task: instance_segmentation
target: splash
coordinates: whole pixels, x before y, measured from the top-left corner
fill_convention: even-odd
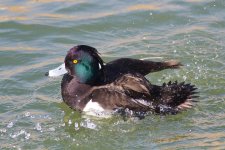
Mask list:
[[[80,123],[80,127],[81,126],[85,128],[96,130],[97,129],[97,125],[89,119],[86,119]]]
[[[25,136],[23,137],[27,140],[30,139],[31,134],[22,129],[20,131],[10,134],[9,136],[14,139],[21,136]]]

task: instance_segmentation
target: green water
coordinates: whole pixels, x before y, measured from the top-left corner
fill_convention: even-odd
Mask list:
[[[55,0],[9,0],[5,1],[1,0],[0,7],[0,129],[0,149],[94,149],[98,150],[115,149],[199,149],[225,149],[225,46],[225,0],[172,0],[150,1],[103,1],[93,0],[89,1]],[[86,44],[97,48],[106,62],[120,57],[126,57],[148,59],[158,61],[173,59],[180,60],[185,66],[179,70],[167,70],[146,76],[153,84],[161,84],[170,80],[184,81],[193,83],[199,88],[200,96],[199,101],[194,108],[176,115],[162,116],[149,116],[142,120],[129,120],[125,121],[119,117],[115,117],[108,119],[99,120],[95,118],[84,118],[71,110],[63,103],[60,93],[60,86],[61,78],[49,78],[44,76],[45,72],[56,67],[62,63],[67,50],[78,44]]]

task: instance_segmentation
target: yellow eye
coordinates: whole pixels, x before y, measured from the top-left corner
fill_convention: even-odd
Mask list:
[[[74,65],[75,64],[78,63],[78,60],[74,59],[76,60],[73,60]]]

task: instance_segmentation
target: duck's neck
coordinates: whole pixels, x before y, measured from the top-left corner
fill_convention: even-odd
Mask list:
[[[68,75],[70,74],[65,74],[63,77],[61,85],[61,91],[62,97],[64,102],[73,109],[78,110],[82,110],[87,102],[86,101],[86,96],[91,89],[91,86],[87,84],[80,83],[75,77]]]

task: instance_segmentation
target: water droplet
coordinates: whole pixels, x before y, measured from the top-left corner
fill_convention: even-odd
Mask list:
[[[71,125],[72,123],[71,119],[70,121],[69,119],[68,124]]]
[[[97,125],[92,122],[91,121],[90,119],[86,119],[83,123],[83,127],[85,127],[91,129],[96,129]]]
[[[21,135],[26,134],[25,129],[24,131],[23,129],[19,131],[14,133],[15,134],[10,134],[10,136],[11,138],[15,138]]]
[[[15,123],[12,122],[8,123],[7,128],[12,128],[14,124]]]
[[[29,116],[33,119],[36,117],[33,115]]]
[[[154,13],[150,12],[149,15],[152,16],[153,14]]]
[[[97,125],[91,122],[92,123],[88,123],[87,127],[90,129],[96,129]]]
[[[1,128],[3,129],[0,129],[0,133],[6,133],[7,130],[5,128]]]
[[[25,139],[29,140],[27,139],[29,139],[31,134],[30,133],[26,133],[25,131]]]
[[[18,136],[15,134],[10,134],[11,139],[12,138],[16,138]]]
[[[25,134],[25,130],[21,129],[23,130],[20,130],[19,135]]]
[[[25,115],[27,117],[31,116],[30,115],[30,112],[25,112],[24,116]]]
[[[186,76],[183,76],[183,77],[184,82],[187,78]]]
[[[50,126],[49,131],[55,131],[55,128],[53,127],[51,127]]]
[[[60,126],[64,127],[65,125],[65,123],[62,123]]]
[[[42,129],[40,122],[39,124],[38,122],[35,126],[35,128],[37,131],[41,131]]]
[[[79,125],[76,121],[74,124],[75,130],[79,130]]]

